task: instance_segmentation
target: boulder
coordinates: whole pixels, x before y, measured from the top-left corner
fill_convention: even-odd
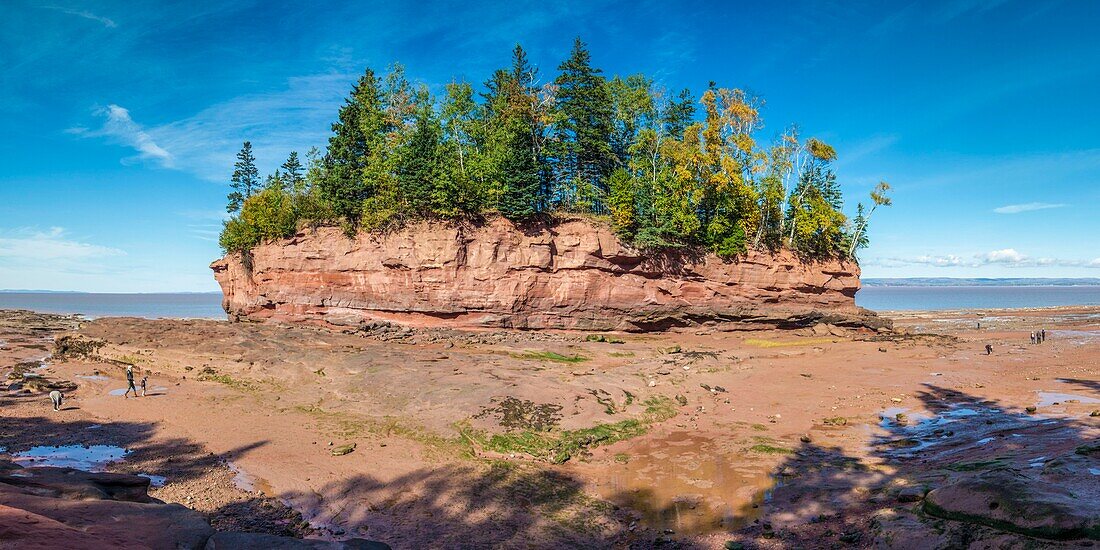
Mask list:
[[[0,483],[19,489],[24,493],[71,500],[113,500],[133,502],[153,502],[147,493],[149,486],[149,479],[145,477],[125,474],[88,472],[71,468],[38,467],[24,468],[10,468],[0,464]]]
[[[198,512],[177,504],[127,502],[108,500],[74,500],[36,495],[7,488],[6,483],[0,485],[0,540],[14,548],[104,548],[108,547],[129,548],[201,548],[215,531]],[[47,534],[56,535],[56,539],[42,538]]]
[[[90,548],[137,549],[161,548],[182,549],[218,549],[339,550],[343,549],[390,550],[386,544],[360,539],[336,542],[297,539],[257,533],[216,533],[200,513],[179,504],[167,504],[148,496],[149,479],[126,474],[94,473],[68,468],[40,467],[23,468],[11,461],[0,461],[0,549],[16,548],[25,549]]]
[[[1076,495],[1063,485],[1056,485],[1030,477],[1011,469],[1003,468],[981,473],[933,490],[926,495],[922,506],[925,512],[936,517],[980,524],[1004,530],[1041,538],[1060,540],[1087,538],[1100,540],[1100,508],[1090,499]]]

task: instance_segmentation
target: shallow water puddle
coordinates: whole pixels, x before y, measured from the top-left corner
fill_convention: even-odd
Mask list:
[[[249,474],[238,465],[232,462],[226,462],[227,467],[234,473],[233,482],[236,487],[249,493],[258,491],[267,496],[274,496],[274,492],[270,484],[264,479]]]
[[[1050,339],[1066,340],[1076,344],[1082,344],[1089,343],[1100,340],[1100,332],[1096,331],[1076,330],[1054,330],[1048,331]]]
[[[988,433],[982,433],[991,428],[994,422],[983,423],[971,422],[972,418],[990,414],[988,410],[979,410],[966,406],[954,405],[931,416],[919,413],[908,415],[906,409],[894,407],[885,409],[881,415],[880,426],[888,432],[871,443],[872,448],[883,446],[887,447],[886,453],[897,456],[909,456],[942,443],[951,441],[962,443],[970,442],[977,446],[984,446],[996,440],[996,437],[987,437]],[[904,415],[899,419],[898,414]]]
[[[770,462],[745,460],[744,453],[737,454],[733,448],[725,449],[716,441],[687,432],[674,432],[665,437],[638,443],[619,456],[621,462],[613,468],[607,482],[599,484],[599,492],[612,502],[639,512],[647,525],[660,529],[669,529],[682,534],[694,534],[741,528],[762,515],[760,505],[768,499],[777,482],[770,472]]]
[[[1057,404],[1064,404],[1072,402],[1087,404],[1095,404],[1100,403],[1100,399],[1068,393],[1042,391],[1038,391],[1039,400],[1036,406],[1043,407],[1051,406]]]
[[[93,445],[88,447],[76,445],[66,446],[38,446],[26,451],[12,455],[15,462],[25,466],[41,466],[64,467],[90,471],[98,471],[108,464],[122,459],[129,451],[116,446],[104,445]]]
[[[136,475],[150,479],[150,486],[155,487],[163,487],[167,482],[167,477],[143,473],[140,473]]]

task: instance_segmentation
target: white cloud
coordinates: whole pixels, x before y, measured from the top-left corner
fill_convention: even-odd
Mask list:
[[[977,256],[978,259],[988,263],[994,263],[1013,264],[1025,262],[1028,258],[1014,249],[1008,248],[1007,249],[995,250],[982,255]]]
[[[101,128],[97,130],[91,130],[82,127],[72,128],[66,132],[87,137],[104,137],[121,144],[132,148],[138,152],[137,156],[122,159],[123,164],[127,164],[140,160],[152,161],[166,168],[175,168],[174,156],[156,142],[143,127],[132,119],[127,109],[115,104],[111,104],[106,108],[97,110],[96,114],[106,118]]]
[[[1069,267],[1100,268],[1100,258],[1088,260],[1065,259],[1044,257],[1034,258],[1021,253],[1011,247],[967,256],[953,254],[939,255],[924,255],[906,258],[894,257],[868,258],[866,264],[882,267],[923,266],[946,268],[960,267],[969,268],[978,268],[990,266],[997,266],[1013,268],[1054,267]]]
[[[23,228],[0,234],[0,258],[13,264],[50,266],[97,260],[116,256],[125,255],[124,251],[114,248],[82,242],[68,237],[65,230],[59,227],[53,227],[46,231],[29,228]]]
[[[72,128],[69,133],[89,137],[105,137],[132,147],[140,153],[136,158],[155,162],[163,167],[184,170],[209,181],[226,181],[231,173],[236,154],[245,140],[251,141],[261,172],[272,171],[283,162],[291,151],[298,151],[301,157],[312,146],[324,147],[337,112],[357,76],[349,73],[327,73],[289,79],[285,88],[267,93],[245,95],[209,107],[190,117],[158,126],[145,127],[133,121],[128,110],[113,104],[97,113],[107,117],[102,129]]]
[[[993,212],[1000,214],[1014,214],[1040,210],[1060,208],[1067,206],[1067,204],[1055,203],[1030,202],[1032,203],[1016,204],[1003,206],[994,209]]]
[[[109,18],[101,16],[86,10],[80,10],[56,6],[43,6],[44,8],[79,17],[103,24],[107,28],[116,28],[117,26],[116,22]]]
[[[353,85],[356,75],[345,73],[328,73],[289,79],[285,88],[267,93],[245,95],[211,106],[188,118],[149,129],[149,134],[174,154],[180,168],[211,181],[226,181],[232,171],[236,154],[245,140],[250,140],[261,172],[272,171],[283,162],[291,151],[298,151],[301,157],[312,146],[324,147],[339,108]]]

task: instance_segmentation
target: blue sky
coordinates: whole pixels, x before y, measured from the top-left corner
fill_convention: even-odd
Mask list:
[[[589,43],[594,63],[610,75],[644,72],[668,88],[702,91],[709,81],[750,90],[766,99],[764,140],[793,123],[837,146],[839,176],[851,207],[882,178],[894,185],[894,207],[877,211],[862,262],[865,276],[1100,277],[1100,136],[1099,2],[1012,1],[878,2],[599,2],[319,2],[37,2],[5,2],[0,34],[0,287],[125,292],[218,290],[206,265],[220,254],[216,242],[234,155],[243,139],[252,139],[262,172],[275,168],[290,151],[323,145],[342,99],[361,70],[401,61],[412,78],[437,87],[455,78],[482,83],[492,70],[508,63],[511,47],[521,42],[549,81],[577,35]]]

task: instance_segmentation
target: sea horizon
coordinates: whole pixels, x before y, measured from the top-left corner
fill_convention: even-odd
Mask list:
[[[876,311],[935,311],[1001,309],[1024,309],[1079,306],[1100,306],[1100,279],[1030,278],[990,279],[956,278],[871,278],[863,281],[863,286],[856,296],[856,305]],[[0,309],[20,309],[53,314],[80,314],[87,318],[114,317],[225,319],[226,314],[222,307],[222,291],[149,292],[137,293],[0,289]]]

